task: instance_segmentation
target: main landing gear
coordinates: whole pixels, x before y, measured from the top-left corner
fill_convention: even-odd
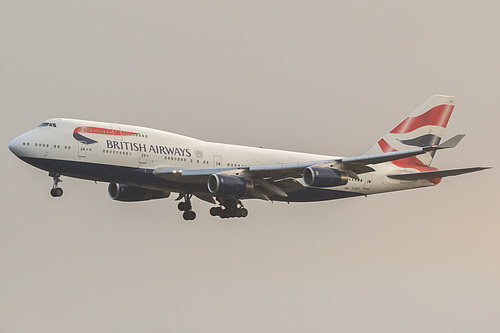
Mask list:
[[[184,200],[186,201],[180,202],[178,204],[178,209],[183,212],[183,217],[185,221],[194,220],[196,217],[196,213],[192,210],[192,206],[191,201],[192,194],[184,194]]]
[[[222,218],[246,217],[248,215],[248,211],[243,205],[240,200],[231,199],[227,200],[221,201],[221,205],[218,207],[212,207],[210,210],[210,214],[213,216],[218,216]]]
[[[49,172],[49,176],[53,178],[53,187],[50,192],[50,193],[52,196],[53,197],[61,197],[63,194],[63,189],[59,187],[58,186],[59,183],[63,181],[59,178],[60,176],[60,174],[51,172],[50,174]]]
[[[222,198],[217,198],[221,206],[211,208],[209,213],[213,216],[218,216],[223,219],[228,218],[233,218],[237,217],[239,218],[248,216],[248,210],[245,208],[240,200],[232,198],[228,199],[227,198],[221,199]],[[184,201],[179,202],[177,206],[179,210],[183,212],[183,216],[184,220],[189,221],[196,219],[196,213],[192,209],[191,199],[193,195],[188,193],[184,194],[181,193],[176,200],[184,199]]]

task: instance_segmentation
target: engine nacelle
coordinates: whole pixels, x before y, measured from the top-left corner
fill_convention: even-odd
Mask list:
[[[348,183],[348,177],[346,173],[333,168],[317,167],[306,167],[303,172],[303,179],[305,183],[309,186],[322,187],[331,187],[344,185]]]
[[[108,187],[108,191],[109,195],[113,200],[129,202],[138,201],[145,201],[149,200],[154,199],[166,198],[170,196],[170,192],[155,190],[141,188],[123,184],[110,183]]]
[[[253,183],[241,177],[231,175],[217,174],[213,174],[208,177],[207,185],[209,190],[212,194],[233,195],[240,195],[247,194],[252,192],[254,187]]]

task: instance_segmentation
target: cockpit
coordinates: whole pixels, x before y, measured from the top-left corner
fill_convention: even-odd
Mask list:
[[[37,127],[55,127],[53,128],[57,127],[56,123],[42,122],[44,123],[42,123]]]

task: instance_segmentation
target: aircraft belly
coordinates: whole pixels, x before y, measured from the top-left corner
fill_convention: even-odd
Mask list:
[[[269,198],[276,201],[293,202],[305,202],[324,201],[360,196],[365,195],[361,193],[335,190],[318,188],[307,187],[300,190],[286,193],[289,195],[286,198],[277,196]]]

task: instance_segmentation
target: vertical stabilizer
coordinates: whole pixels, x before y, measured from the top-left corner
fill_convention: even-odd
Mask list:
[[[449,120],[454,108],[456,98],[451,96],[433,95],[412,113],[389,132],[385,135],[373,146],[362,155],[369,155],[395,151],[409,150],[418,147],[430,146],[439,144],[441,140]],[[405,161],[404,167],[421,166],[428,167],[431,163],[435,152],[431,152],[414,157]]]

